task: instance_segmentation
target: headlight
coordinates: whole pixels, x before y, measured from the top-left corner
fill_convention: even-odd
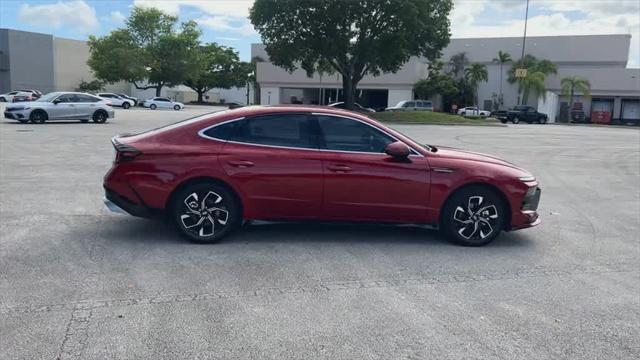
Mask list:
[[[518,181],[519,180],[523,182],[532,182],[536,180],[534,176],[526,176],[522,177],[518,177]]]

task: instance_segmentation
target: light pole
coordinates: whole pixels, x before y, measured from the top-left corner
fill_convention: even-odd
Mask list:
[[[526,34],[527,30],[528,16],[529,0],[526,0],[526,4],[525,19],[523,39],[521,56],[520,63],[521,66],[524,66],[525,47],[526,43]],[[517,78],[527,78],[527,68],[517,68],[515,74]],[[522,105],[521,102],[522,99],[519,91],[518,96],[518,104]]]

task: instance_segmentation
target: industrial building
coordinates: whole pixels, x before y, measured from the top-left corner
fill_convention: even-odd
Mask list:
[[[561,36],[531,37],[526,38],[526,54],[549,60],[557,65],[558,73],[547,77],[546,83],[547,93],[545,99],[529,97],[528,104],[548,113],[550,121],[565,119],[569,100],[561,96],[560,79],[570,76],[582,76],[591,82],[591,97],[576,96],[574,109],[581,108],[589,119],[593,116],[601,119],[608,116],[615,121],[640,121],[640,69],[627,68],[631,35],[616,35]],[[304,71],[299,69],[291,73],[270,63],[263,44],[252,44],[252,57],[264,60],[257,64],[257,78],[260,88],[260,103],[265,104],[291,103],[324,104],[341,99],[342,82],[339,75],[317,74],[310,78]],[[476,38],[452,39],[449,45],[443,50],[441,59],[446,62],[455,54],[465,52],[470,62],[486,64],[488,72],[488,81],[480,84],[478,92],[479,106],[486,110],[491,110],[494,97],[500,90],[500,65],[493,61],[501,51],[510,53],[514,60],[520,58],[522,47],[522,37],[505,37],[501,38]],[[377,77],[366,75],[358,85],[359,103],[364,106],[378,108],[396,105],[399,101],[413,99],[413,86],[417,81],[426,77],[429,64],[425,59],[414,57],[396,73],[387,73]],[[518,92],[517,85],[507,83],[507,72],[510,67],[507,63],[503,68],[502,84],[504,107],[517,105]]]

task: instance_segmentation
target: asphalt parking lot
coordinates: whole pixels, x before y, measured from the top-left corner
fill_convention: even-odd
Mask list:
[[[249,226],[216,245],[196,245],[185,242],[168,224],[109,213],[102,203],[102,178],[112,162],[113,150],[109,140],[116,133],[141,131],[215,109],[189,106],[184,111],[116,110],[116,117],[105,124],[53,123],[34,125],[0,120],[0,359],[291,359],[640,359],[640,132],[637,128],[537,125],[511,125],[507,127],[395,126],[410,136],[425,143],[448,145],[494,154],[521,165],[537,176],[543,189],[540,210],[543,224],[536,228],[505,234],[482,249],[453,246],[433,231],[414,227],[331,225],[266,224]]]

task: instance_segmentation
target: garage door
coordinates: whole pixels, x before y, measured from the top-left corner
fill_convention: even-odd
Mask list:
[[[622,115],[621,117],[623,121],[629,121],[636,122],[640,121],[640,100],[622,100]]]
[[[613,110],[613,99],[593,99],[591,106],[591,121],[594,123],[610,124],[612,116]]]

